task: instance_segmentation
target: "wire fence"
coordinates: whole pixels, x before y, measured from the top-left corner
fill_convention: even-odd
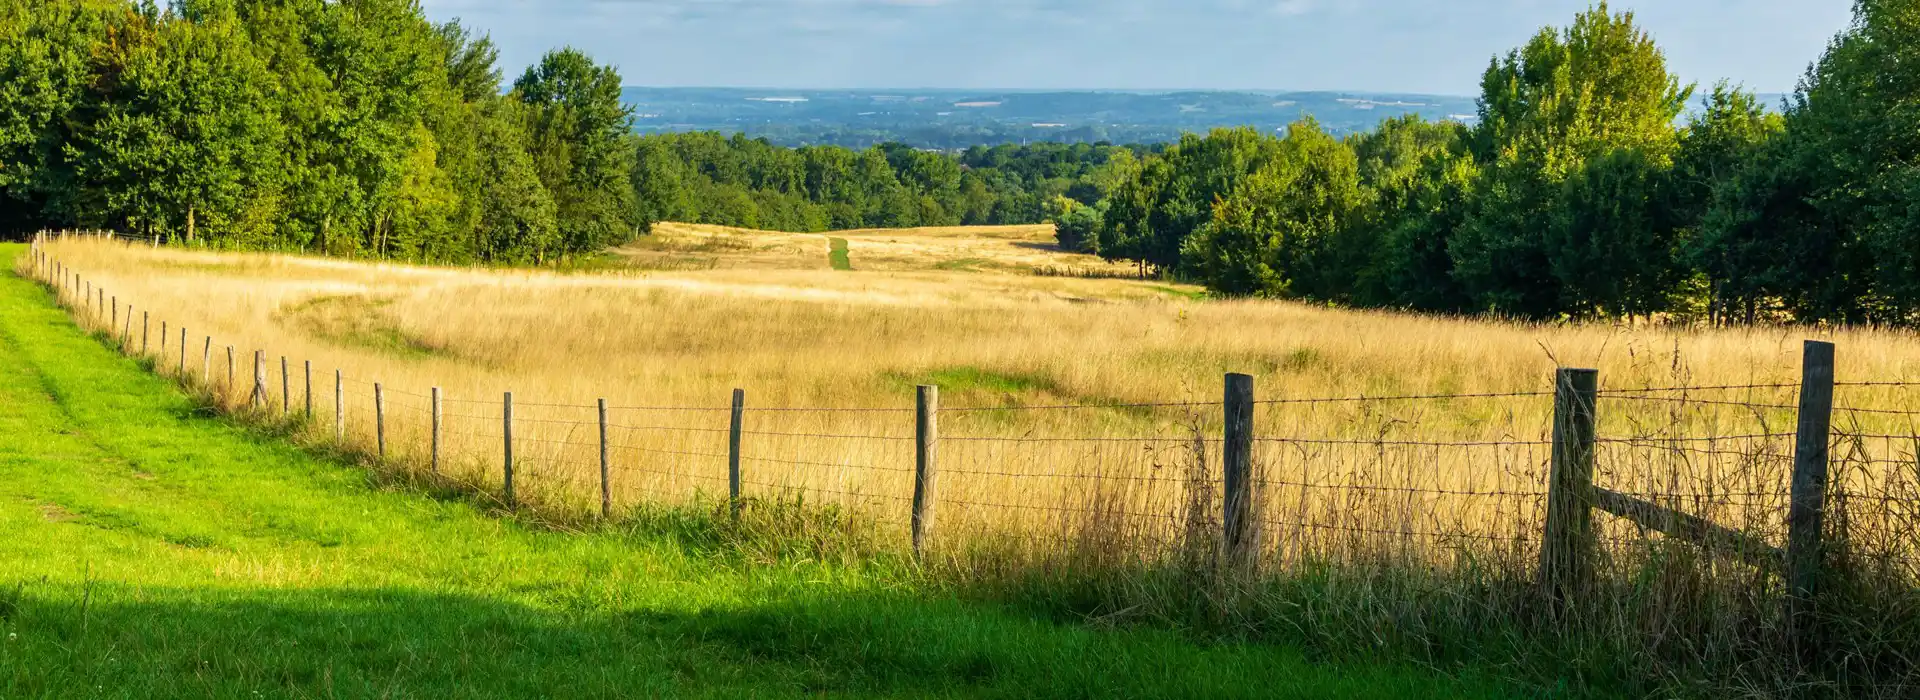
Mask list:
[[[1105,549],[1144,559],[1220,550],[1222,537],[1234,538],[1232,498],[1251,499],[1245,517],[1252,550],[1270,566],[1407,557],[1445,563],[1496,557],[1530,570],[1547,554],[1565,388],[1546,381],[1534,391],[1253,399],[1244,441],[1231,434],[1230,397],[1221,401],[974,406],[903,403],[897,406],[650,405],[615,397],[593,404],[501,396],[451,396],[427,386],[393,386],[204,336],[186,336],[175,358],[133,325],[133,303],[116,298],[35,245],[31,267],[82,323],[228,410],[296,419],[311,432],[397,467],[429,471],[494,494],[510,505],[613,513],[640,504],[781,499],[857,509],[942,543],[995,537]],[[1584,531],[1608,562],[1632,562],[1649,550],[1683,541],[1716,561],[1720,544],[1785,551],[1803,421],[1802,382],[1608,388],[1592,392],[1588,479],[1602,511]],[[1919,524],[1920,381],[1833,382],[1827,443],[1833,501],[1850,507],[1837,523],[1845,540],[1878,557],[1908,562]],[[1125,434],[1067,434],[1063,415],[1106,411],[1141,417]],[[1235,463],[1247,470],[1244,498],[1227,491]]]

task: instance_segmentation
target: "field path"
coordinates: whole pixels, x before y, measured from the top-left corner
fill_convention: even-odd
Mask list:
[[[1469,684],[1420,668],[1314,665],[1290,650],[1268,646],[1209,646],[1151,630],[1109,631],[1038,621],[1012,610],[915,591],[878,571],[806,562],[751,566],[721,553],[695,554],[681,542],[646,532],[555,533],[494,517],[470,505],[374,484],[365,473],[207,414],[170,385],[78,331],[38,284],[0,272],[0,697],[929,697],[1308,697],[1497,696],[1499,685]],[[0,245],[0,260],[11,260],[22,248]]]

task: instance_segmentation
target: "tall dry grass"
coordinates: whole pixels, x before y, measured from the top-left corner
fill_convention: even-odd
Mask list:
[[[1714,329],[1513,323],[1326,309],[1280,301],[1196,301],[1185,288],[1150,283],[973,272],[846,272],[749,269],[585,275],[429,268],[284,256],[156,250],[79,239],[45,246],[50,256],[170,329],[167,354],[148,348],[161,372],[180,373],[178,329],[187,328],[186,377],[229,409],[246,409],[254,348],[270,357],[269,412],[279,410],[279,357],[291,359],[293,409],[304,404],[303,362],[312,361],[317,418],[304,428],[322,442],[332,434],[333,371],[345,377],[347,444],[372,451],[372,384],[384,387],[390,463],[421,467],[427,447],[429,387],[445,391],[444,472],[485,492],[500,480],[502,392],[514,392],[517,489],[552,512],[590,512],[598,508],[597,398],[611,402],[614,506],[688,502],[726,492],[727,402],[734,387],[748,393],[742,463],[747,494],[847,506],[874,517],[901,543],[912,487],[913,385],[942,386],[937,567],[959,579],[1051,592],[1053,605],[1114,620],[1144,617],[1260,634],[1303,636],[1339,651],[1393,646],[1439,663],[1460,653],[1461,640],[1529,647],[1528,625],[1547,621],[1527,585],[1539,548],[1555,367],[1588,365],[1602,371],[1597,483],[1782,543],[1801,338],[1831,339],[1841,349],[1836,481],[1853,499],[1833,527],[1864,574],[1847,584],[1883,613],[1839,620],[1859,627],[1837,672],[1809,674],[1785,636],[1779,576],[1763,568],[1598,515],[1603,573],[1587,605],[1554,636],[1589,674],[1684,684],[1734,669],[1734,686],[1760,693],[1805,686],[1898,696],[1914,665],[1876,657],[1913,635],[1904,597],[1911,586],[1917,423],[1920,346],[1913,332],[1881,329]],[[1222,578],[1217,557],[1221,374],[1254,374],[1262,402],[1256,416],[1261,561],[1255,573]],[[76,317],[99,328],[112,313],[76,300]],[[224,347],[238,350],[241,380],[226,383]],[[198,354],[212,337],[214,376],[201,375]],[[1664,393],[1647,387],[1735,387]]]

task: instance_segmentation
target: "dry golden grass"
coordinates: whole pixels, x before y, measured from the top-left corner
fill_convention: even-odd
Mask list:
[[[1534,325],[1328,309],[1278,301],[1198,301],[1192,288],[1155,283],[932,269],[955,255],[995,255],[1017,268],[1040,234],[1025,229],[850,232],[856,272],[825,271],[825,237],[668,225],[650,247],[708,246],[732,260],[721,269],[587,274],[433,268],[260,254],[221,254],[70,241],[47,246],[53,257],[171,330],[160,368],[179,372],[179,330],[188,330],[185,373],[218,389],[230,406],[245,403],[248,379],[226,388],[224,347],[236,347],[243,378],[254,348],[269,357],[272,401],[279,402],[279,357],[293,363],[292,403],[303,403],[302,361],[313,362],[317,432],[330,434],[334,370],[345,375],[349,442],[372,446],[372,383],[385,386],[392,457],[418,464],[426,450],[428,388],[446,392],[448,470],[482,485],[498,481],[501,394],[514,391],[521,492],[572,509],[597,501],[595,399],[612,403],[616,499],[623,504],[725,491],[727,406],[732,388],[746,389],[748,492],[803,491],[810,499],[858,503],[903,520],[911,487],[912,386],[942,386],[943,529],[1022,525],[1046,538],[1070,537],[1089,527],[1122,528],[1127,539],[1151,542],[1179,535],[1192,508],[1215,504],[1221,374],[1254,374],[1261,399],[1515,393],[1521,396],[1261,406],[1258,417],[1267,537],[1274,542],[1341,544],[1353,535],[1458,533],[1512,539],[1521,557],[1539,518],[1555,367],[1599,367],[1604,388],[1795,383],[1802,337],[1837,341],[1842,381],[1920,379],[1920,344],[1911,332],[1862,329],[1687,329],[1593,325]],[[1616,439],[1601,449],[1601,483],[1646,494],[1784,494],[1786,474],[1765,460],[1791,452],[1792,411],[1608,397],[1600,407],[1602,437]],[[1844,387],[1842,405],[1913,410],[1920,389]],[[1707,513],[1767,529],[1778,509],[1754,496]],[[1699,398],[1779,406],[1795,400],[1791,387],[1695,394]],[[1869,416],[1871,434],[1912,435],[1913,416]],[[885,257],[910,271],[861,271],[861,260]],[[199,378],[203,343],[213,338],[213,377]],[[1891,442],[1879,448],[1892,463],[1913,459],[1911,451]],[[1766,436],[1699,444],[1660,441],[1715,436]]]
[[[653,235],[613,251],[632,267],[654,270],[750,269],[759,270],[829,270],[830,241],[835,238],[847,240],[853,269],[864,271],[973,271],[1028,275],[1036,268],[1063,269],[1124,276],[1132,266],[1107,263],[1094,256],[1059,251],[1051,225],[1033,225],[850,230],[819,233],[785,233],[702,224],[656,223]]]

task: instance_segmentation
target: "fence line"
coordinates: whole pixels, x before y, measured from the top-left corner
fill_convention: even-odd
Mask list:
[[[1861,426],[1835,430],[1832,415],[1911,419],[1920,411],[1832,404],[1834,388],[1920,386],[1908,381],[1834,382],[1831,344],[1808,341],[1801,383],[1602,388],[1595,370],[1561,370],[1551,390],[1417,395],[1256,398],[1251,377],[1229,374],[1223,400],[1018,406],[941,406],[933,387],[918,387],[915,407],[750,407],[737,389],[731,407],[550,403],[453,397],[434,386],[423,393],[335,371],[332,440],[341,448],[371,430],[379,462],[405,467],[429,454],[430,473],[485,491],[498,490],[507,508],[553,505],[586,494],[542,491],[541,477],[579,486],[597,474],[592,493],[601,517],[614,515],[614,492],[673,493],[663,485],[619,478],[636,474],[728,485],[728,500],[737,515],[751,496],[808,495],[905,503],[915,555],[940,540],[936,506],[1077,516],[1092,524],[1117,517],[1132,535],[1181,547],[1183,529],[1208,523],[1225,560],[1251,562],[1275,552],[1300,552],[1331,544],[1302,534],[1309,531],[1384,536],[1400,541],[1530,542],[1542,588],[1555,601],[1577,596],[1611,543],[1669,539],[1776,568],[1787,585],[1788,620],[1803,620],[1819,596],[1826,512],[1835,499],[1907,504],[1920,489],[1898,480],[1900,470],[1920,470],[1916,456],[1893,445],[1920,438]],[[92,326],[122,353],[152,359],[154,371],[207,394],[222,408],[323,428],[313,406],[312,363],[303,359],[304,409],[296,412],[291,359],[280,355],[281,391],[268,391],[267,350],[228,344],[228,373],[219,379],[209,367],[216,338],[205,336],[199,376],[188,371],[188,329],[143,309],[141,343],[132,342],[133,299],[121,316],[121,299],[48,252],[46,242],[74,234],[41,233],[30,248],[31,269],[82,327]],[[1549,398],[1554,409],[1550,438],[1448,441],[1269,434],[1254,418],[1254,407],[1395,404]],[[939,434],[939,415],[1183,408],[1222,432],[1205,436],[1198,421],[1184,433],[1122,436]],[[1596,415],[1602,402],[1795,414],[1798,429],[1718,435],[1604,435]],[[899,415],[899,435],[745,428],[747,415]],[[1086,482],[1082,505],[994,502],[979,495],[999,484],[1034,480]],[[608,420],[617,413],[731,413],[729,426],[632,424]],[[823,441],[866,441],[888,458],[838,461],[805,456]],[[1695,394],[1793,389],[1799,404],[1743,401]],[[246,399],[238,396],[233,364],[236,347],[254,353],[255,375]],[[709,437],[725,446],[665,448],[638,438],[642,433]],[[1618,470],[1623,450],[1643,450],[1660,470],[1643,473]],[[674,470],[636,456],[701,459],[710,471]],[[1006,450],[1023,450],[1049,470],[1006,469]],[[1492,504],[1490,522],[1475,511],[1446,512],[1432,503],[1463,501]],[[1435,483],[1449,454],[1464,468],[1464,486]],[[1884,441],[1883,454],[1851,454],[1829,447],[1844,442]],[[154,355],[144,329],[150,319],[162,324],[160,351]],[[494,448],[449,451],[449,439],[493,442]],[[179,327],[178,360],[169,373],[167,334]],[[1729,489],[1698,488],[1728,478],[1762,482]],[[596,418],[566,419],[540,413],[552,409],[591,412]],[[787,479],[771,478],[751,465],[791,467]],[[1152,484],[1157,491],[1102,490],[1109,484]],[[1506,458],[1472,456],[1484,447],[1509,449]],[[1791,450],[1755,449],[1793,438]],[[1617,483],[1660,477],[1665,485]],[[110,234],[102,239],[158,243]],[[1291,505],[1290,518],[1267,512]],[[1745,450],[1715,448],[1745,442]]]

